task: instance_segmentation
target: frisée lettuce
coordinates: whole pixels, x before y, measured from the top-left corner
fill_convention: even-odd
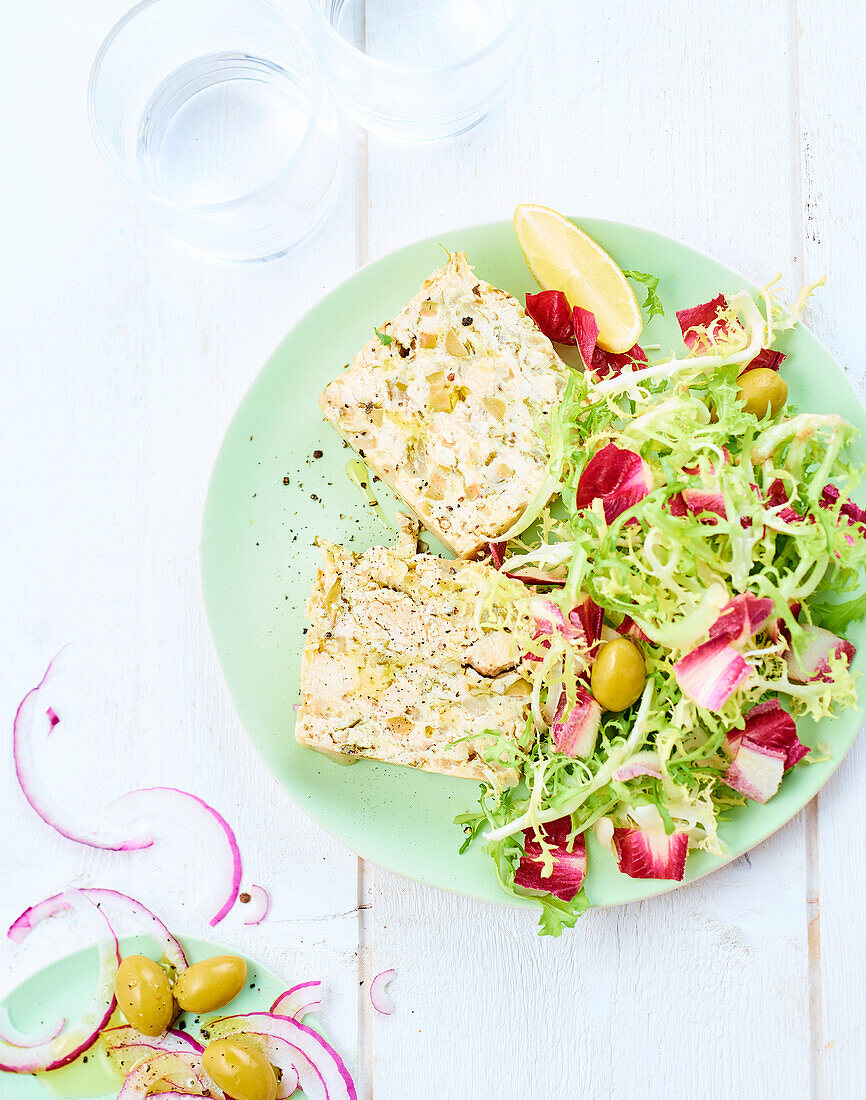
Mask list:
[[[691,849],[725,855],[718,825],[730,807],[774,797],[790,768],[808,764],[810,749],[797,738],[797,717],[826,718],[856,702],[852,646],[839,633],[866,611],[861,585],[866,558],[866,515],[849,497],[861,474],[845,456],[855,431],[841,416],[801,413],[786,404],[759,417],[745,406],[742,380],[750,370],[784,372],[783,355],[772,348],[779,335],[797,324],[813,285],[788,309],[773,283],[755,297],[743,291],[680,311],[683,352],[651,362],[637,345],[625,356],[602,355],[580,346],[587,371],[575,371],[549,427],[549,478],[521,518],[492,550],[492,564],[531,587],[538,638],[524,662],[533,683],[532,718],[519,745],[492,736],[489,757],[516,766],[522,781],[501,792],[483,786],[478,808],[457,817],[469,843],[485,844],[504,891],[541,902],[541,933],[557,935],[586,909],[587,836],[592,830],[623,873],[635,877],[682,879]],[[642,654],[646,680],[637,702],[620,712],[602,711],[592,696],[592,671],[602,647],[618,637],[630,639]],[[537,324],[550,317],[573,344],[593,330],[550,290],[531,303]],[[627,272],[647,285],[647,307],[656,313],[657,279]]]

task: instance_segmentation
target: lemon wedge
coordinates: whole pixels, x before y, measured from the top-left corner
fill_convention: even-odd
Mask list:
[[[514,211],[514,227],[529,270],[544,290],[562,290],[571,305],[592,311],[599,326],[598,344],[604,351],[623,354],[635,345],[643,327],[640,310],[633,290],[619,267],[598,244],[563,216],[550,208],[533,204],[519,204]]]

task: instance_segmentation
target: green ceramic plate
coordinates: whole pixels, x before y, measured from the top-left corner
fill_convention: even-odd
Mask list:
[[[47,1020],[63,1016],[71,1020],[78,1017],[89,1001],[98,967],[96,946],[92,946],[65,957],[28,978],[1,1002],[8,1008],[13,1023],[22,1030],[36,1029]],[[69,1066],[38,1077],[0,1073],[0,1095],[5,1100],[45,1100],[49,1096],[72,1099],[95,1100],[117,1097],[117,1087],[97,1048],[92,1048],[88,1054]],[[231,1005],[231,1013],[268,1010],[278,995],[287,988],[286,982],[247,957],[248,984]],[[189,936],[181,936],[181,941],[191,964],[226,952],[225,947]],[[157,960],[159,953],[148,936],[121,937],[121,955],[143,954]],[[198,1038],[193,1017],[187,1031]]]
[[[367,860],[425,883],[488,901],[508,902],[497,886],[489,859],[478,845],[458,856],[461,835],[452,818],[476,803],[478,786],[473,782],[364,761],[344,768],[295,743],[293,733],[305,604],[319,556],[312,543],[316,534],[360,549],[392,539],[344,473],[350,453],[323,422],[317,401],[320,391],[371,335],[373,326],[392,316],[444,259],[441,246],[465,251],[481,277],[519,297],[537,289],[525,266],[510,223],[498,222],[459,230],[409,246],[367,266],[321,301],[285,338],[251,388],[229,428],[214,468],[205,511],[202,541],[202,567],[205,601],[216,648],[237,712],[259,752],[282,785],[313,818]],[[674,309],[748,286],[742,276],[681,243],[649,231],[614,222],[577,219],[623,267],[657,273],[669,318],[656,318],[643,333],[642,343],[682,349]],[[821,740],[832,745],[832,760],[794,770],[768,805],[751,804],[733,814],[720,833],[733,858],[760,842],[792,817],[827,780],[856,736],[861,714],[852,710],[821,728]],[[810,333],[800,328],[777,345],[790,356],[784,371],[794,401],[814,412],[840,411],[864,430],[864,410],[842,371]],[[613,858],[591,839],[587,893],[593,906],[635,901],[675,887],[675,883],[632,879],[617,871]],[[727,861],[704,853],[691,854],[686,879],[699,877]],[[809,721],[798,722],[799,736],[814,746],[819,732]],[[862,623],[849,633],[858,648],[866,642],[866,627]],[[866,461],[863,441],[854,446],[855,460]],[[393,512],[394,500],[381,492],[386,511]],[[775,272],[775,259],[767,256],[767,273]]]

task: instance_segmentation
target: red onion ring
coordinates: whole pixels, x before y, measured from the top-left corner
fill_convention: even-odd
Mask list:
[[[8,1010],[5,1006],[0,1005],[0,1041],[17,1048],[30,1048],[50,1042],[58,1037],[66,1025],[65,1017],[51,1021],[43,1027],[41,1031],[30,1034],[22,1032],[12,1023]]]
[[[219,1100],[225,1100],[225,1094],[205,1076],[201,1063],[201,1056],[196,1053],[173,1052],[161,1051],[137,1065],[128,1073],[118,1094],[117,1100],[144,1100],[151,1085],[164,1078],[188,1074],[191,1085],[210,1090],[210,1095]],[[189,1099],[189,1092],[171,1090],[163,1095]]]
[[[249,892],[253,906],[249,918],[244,920],[243,924],[247,926],[259,925],[267,916],[270,910],[271,902],[270,896],[264,888],[255,884],[250,887]]]
[[[321,981],[315,980],[297,984],[280,995],[274,1002],[270,1009],[271,1014],[287,1016],[299,1021],[306,1015],[321,1007],[321,998],[319,994],[321,987]]]
[[[78,913],[98,915],[110,932],[110,940],[99,942],[99,973],[90,1005],[75,1024],[56,1038],[39,1045],[22,1049],[0,1041],[0,1070],[18,1073],[29,1073],[60,1068],[73,1062],[93,1045],[108,1022],[115,1008],[114,984],[120,961],[120,953],[117,938],[105,914],[100,912],[94,903],[79,891],[69,890],[61,898],[61,904],[45,910],[31,922],[21,936],[22,940],[36,924],[54,913],[69,909]]]
[[[347,1068],[337,1052],[318,1033],[289,1017],[259,1012],[226,1017],[208,1024],[204,1031],[210,1039],[247,1032],[277,1038],[293,1048],[292,1059],[299,1076],[300,1085],[309,1100],[357,1100],[357,1091]]]
[[[131,851],[151,847],[155,840],[149,835],[129,840],[83,832],[64,822],[61,815],[52,806],[52,800],[42,787],[32,753],[34,731],[39,715],[47,718],[50,733],[60,720],[53,708],[49,707],[43,712],[40,706],[40,693],[55,671],[62,649],[50,662],[41,681],[25,695],[17,710],[13,727],[13,755],[17,779],[25,798],[40,818],[50,827],[71,841],[95,848],[116,851]],[[165,794],[182,798],[206,811],[219,828],[221,842],[227,844],[228,858],[226,865],[227,896],[210,922],[213,927],[222,921],[234,905],[239,891],[242,871],[241,857],[234,832],[219,812],[198,796],[175,788],[156,787],[129,792],[113,802],[135,807],[140,804],[142,795]]]
[[[141,817],[157,813],[155,796],[168,796],[170,801],[186,800],[187,804],[204,810],[210,819],[204,818],[219,835],[221,844],[225,845],[227,857],[219,878],[224,878],[228,884],[225,899],[209,922],[212,927],[221,922],[236,903],[242,876],[242,861],[235,835],[228,823],[218,811],[198,796],[176,788],[166,787],[154,787],[131,791],[115,800],[114,805],[122,803],[135,814],[137,808]],[[176,821],[177,813],[159,816],[169,816]]]
[[[112,915],[125,914],[144,932],[150,935],[161,948],[166,959],[178,972],[186,969],[188,965],[182,946],[158,917],[139,901],[115,890],[100,888],[85,887],[78,890],[102,911],[107,909]],[[28,908],[13,923],[8,930],[7,937],[20,944],[32,928],[42,920],[56,913],[71,908],[64,894],[57,894]]]
[[[396,975],[396,970],[390,969],[381,972],[374,977],[370,986],[370,999],[375,1010],[381,1014],[390,1015],[393,1011],[393,1006],[386,991],[386,987]]]
[[[40,705],[40,693],[56,669],[62,649],[50,662],[40,682],[25,695],[18,707],[13,725],[13,758],[17,779],[25,798],[44,823],[69,840],[97,849],[116,851],[131,851],[149,847],[154,843],[150,836],[127,839],[106,836],[102,838],[95,833],[82,832],[62,820],[62,815],[53,808],[51,798],[43,789],[32,754],[32,744],[37,717],[48,717],[49,731],[55,727],[59,719],[52,708],[43,711]]]
[[[127,1051],[137,1047],[164,1053],[203,1053],[204,1049],[203,1045],[186,1033],[178,1029],[169,1029],[162,1037],[156,1038],[145,1037],[129,1025],[121,1025],[104,1030],[101,1039],[110,1055],[117,1050]]]

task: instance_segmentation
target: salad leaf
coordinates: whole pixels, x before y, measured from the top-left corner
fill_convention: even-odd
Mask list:
[[[570,374],[564,398],[545,429],[550,456],[548,479],[496,553],[508,574],[538,585],[553,577],[558,587],[541,597],[526,591],[538,631],[522,665],[531,689],[531,721],[518,749],[509,749],[522,781],[502,792],[483,788],[478,810],[460,816],[469,843],[484,843],[503,890],[523,898],[528,838],[540,846],[539,861],[555,859],[541,838],[551,822],[571,821],[571,837],[595,828],[602,843],[617,850],[622,873],[680,878],[690,849],[725,854],[718,827],[729,807],[770,798],[808,752],[795,731],[801,715],[819,720],[855,703],[853,648],[840,633],[849,622],[866,614],[866,513],[848,496],[861,473],[845,456],[855,431],[839,416],[782,409],[759,420],[744,408],[737,378],[751,364],[780,369],[784,357],[771,347],[777,335],[796,325],[811,287],[788,309],[770,286],[755,299],[743,291],[682,312],[689,353],[650,363],[640,347],[616,358],[594,350],[591,371]],[[591,713],[592,662],[616,631],[631,638],[642,652],[647,680],[639,703],[621,712]],[[537,889],[543,933],[558,935],[587,904],[583,888],[569,902]]]
[[[837,633],[843,630],[851,623],[866,616],[866,590],[849,600],[840,602],[816,601],[812,607],[813,613],[819,624],[828,630]]]
[[[624,270],[623,275],[632,280],[641,284],[645,287],[646,293],[642,308],[647,311],[647,323],[658,315],[665,317],[664,310],[658,291],[659,277],[647,273],[643,273],[632,270]]]

